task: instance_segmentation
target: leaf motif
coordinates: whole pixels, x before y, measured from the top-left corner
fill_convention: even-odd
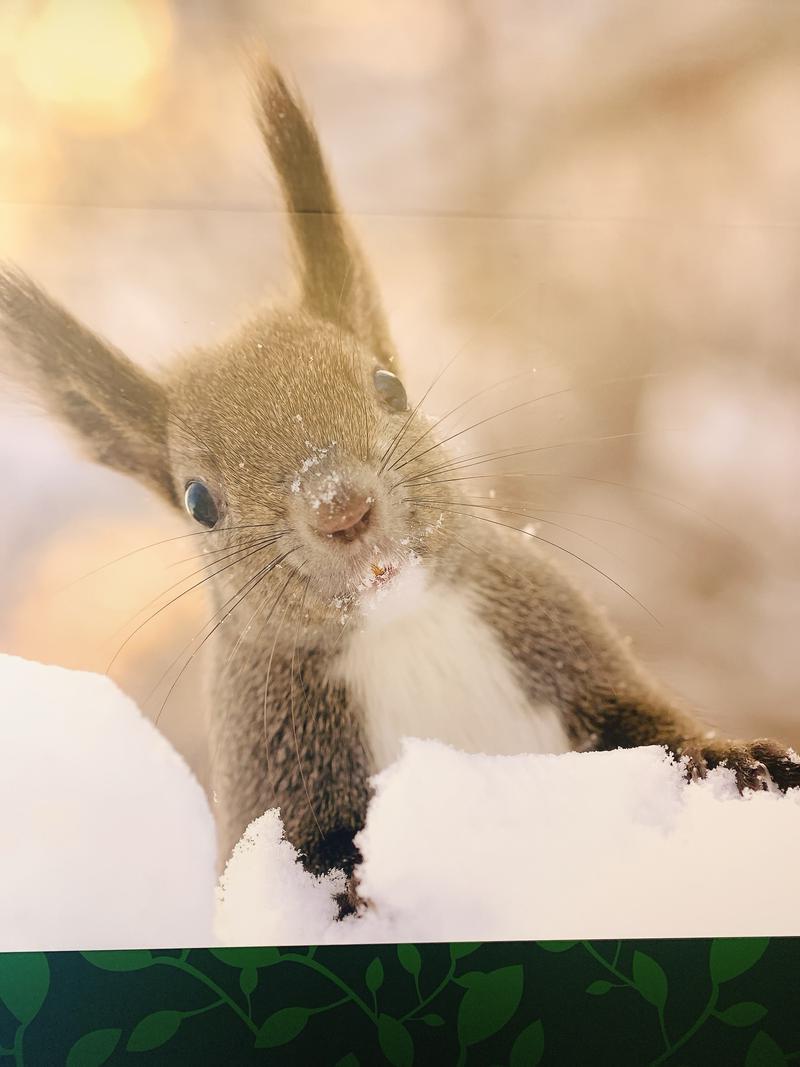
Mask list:
[[[365,974],[365,982],[370,992],[374,993],[382,986],[384,979],[384,969],[380,958],[375,956],[367,968]]]
[[[728,981],[751,969],[764,953],[769,943],[769,938],[738,938],[736,939],[714,939],[711,944],[709,962],[712,981],[717,984]]]
[[[256,988],[258,984],[258,972],[256,967],[249,966],[242,969],[239,980],[241,989],[245,996],[250,996]]]
[[[415,977],[420,974],[422,961],[421,956],[415,944],[398,944],[397,949],[397,953],[400,964],[408,973]]]
[[[472,943],[462,942],[464,943],[451,943],[450,948],[450,954],[453,961],[463,958],[471,954],[481,947],[482,942]]]
[[[360,1062],[356,1056],[351,1052],[342,1057],[333,1067],[360,1067]]]
[[[275,1047],[286,1044],[294,1039],[305,1028],[310,1014],[306,1009],[297,1007],[288,1007],[280,1010],[268,1017],[261,1027],[257,1035],[255,1044],[257,1048],[264,1048]]]
[[[86,1033],[75,1042],[69,1052],[66,1061],[66,1067],[99,1067],[107,1061],[116,1048],[122,1033],[121,1029],[101,1029]]]
[[[83,957],[96,968],[107,971],[122,972],[140,970],[150,966],[153,961],[152,953],[148,950],[127,950],[123,951],[89,951],[80,953]]]
[[[378,1024],[378,1036],[381,1049],[392,1067],[412,1067],[414,1059],[414,1046],[412,1037],[406,1027],[396,1019],[385,1014],[380,1014]]]
[[[36,1017],[48,993],[50,982],[49,964],[44,953],[16,953],[0,954],[0,999],[19,1023],[26,1024]]]
[[[257,968],[271,965],[279,961],[281,957],[278,949],[273,947],[265,947],[257,948],[246,947],[240,948],[209,949],[211,955],[227,965],[243,969],[253,967]]]
[[[541,948],[549,952],[558,953],[567,951],[577,944],[577,941],[554,941],[537,941],[536,944]]]
[[[749,1046],[745,1059],[745,1067],[786,1067],[787,1060],[782,1051],[772,1037],[762,1030],[758,1032]]]
[[[596,980],[587,987],[585,991],[588,995],[597,996],[604,995],[613,988],[612,983],[605,980]]]
[[[495,970],[472,980],[459,1006],[457,1025],[460,1044],[464,1046],[474,1045],[502,1029],[517,1010],[521,998],[523,985],[523,969],[520,964]]]
[[[172,1038],[177,1031],[182,1021],[182,1016],[180,1012],[169,1010],[162,1010],[150,1014],[141,1019],[134,1029],[126,1045],[126,1051],[133,1052],[144,1052],[160,1047]]]
[[[445,1021],[441,1016],[435,1013],[428,1013],[422,1017],[422,1022],[431,1027],[439,1027],[444,1025]]]
[[[716,1017],[725,1024],[738,1027],[744,1027],[752,1025],[762,1019],[767,1013],[766,1007],[756,1002],[740,1002],[723,1011],[717,1012]]]
[[[633,958],[633,981],[640,994],[651,1004],[660,1009],[664,1007],[667,999],[668,989],[668,982],[666,974],[658,962],[643,952],[635,951]]]
[[[512,1047],[509,1063],[509,1067],[536,1067],[540,1062],[544,1053],[544,1029],[541,1020],[536,1020],[520,1032]]]
[[[482,987],[486,977],[483,972],[471,971],[457,977],[453,979],[454,983],[466,989],[474,987]]]

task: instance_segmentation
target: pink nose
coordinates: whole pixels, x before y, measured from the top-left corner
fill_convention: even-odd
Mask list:
[[[359,492],[352,490],[338,494],[332,501],[320,501],[319,506],[315,511],[314,524],[318,532],[326,536],[350,542],[363,534],[368,529],[373,501],[371,497]]]

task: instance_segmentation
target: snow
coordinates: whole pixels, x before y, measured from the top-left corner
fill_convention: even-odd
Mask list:
[[[794,846],[800,827],[800,789],[785,796],[771,791],[740,797],[729,770],[714,771],[702,782],[686,785],[679,767],[659,748],[543,756],[467,756],[434,742],[407,741],[402,759],[381,775],[361,844],[366,858],[361,874],[361,892],[374,903],[384,940],[465,940],[791,934],[800,932],[796,902],[800,893],[800,868]]]
[[[216,856],[213,822],[203,791],[180,756],[107,677],[32,663],[0,654],[0,750],[4,755],[0,783],[0,854],[4,858],[0,886],[0,951],[208,944],[213,915],[210,887],[214,881]]]
[[[679,768],[657,747],[558,756],[467,756],[435,741],[406,740],[401,759],[378,776],[367,824],[359,840],[364,859],[360,872],[360,892],[372,905],[363,917],[330,923],[327,887],[306,878],[307,896],[290,915],[271,870],[288,859],[276,844],[274,814],[267,833],[256,822],[254,844],[229,863],[217,921],[218,936],[230,943],[280,942],[281,922],[288,919],[288,942],[365,942],[784,935],[799,933],[800,866],[794,845],[800,828],[800,789],[785,796],[770,791],[739,797],[730,771],[713,771],[705,781],[686,785]]]
[[[278,811],[267,812],[253,823],[237,845],[217,888],[217,909],[216,936],[221,943],[235,945],[304,943],[334,927],[337,910],[332,895],[345,887],[343,875],[335,875],[319,878],[309,876],[300,865],[296,851],[283,837],[283,828]]]
[[[304,872],[294,849],[284,840],[278,812],[267,812],[247,829],[215,890],[215,836],[208,803],[182,759],[108,679],[0,656],[0,743],[5,759],[0,788],[0,847],[5,862],[0,887],[0,951],[214,944],[254,944],[682,936],[798,935],[799,929],[800,868],[794,843],[800,833],[800,792],[738,795],[730,771],[714,771],[704,781],[686,785],[679,770],[658,747],[603,753],[505,756],[466,755],[437,742],[406,739],[400,759],[375,778],[375,793],[359,843],[364,859],[359,874],[361,895],[371,902],[365,914],[336,923],[333,895],[342,889],[342,876],[314,878]]]

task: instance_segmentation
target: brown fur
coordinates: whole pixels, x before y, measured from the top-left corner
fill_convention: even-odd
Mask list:
[[[94,459],[138,478],[179,508],[187,481],[201,477],[214,492],[221,513],[218,528],[202,536],[209,549],[209,584],[220,622],[213,644],[211,753],[223,858],[250,821],[277,803],[291,841],[302,850],[313,872],[341,866],[350,874],[358,858],[352,839],[364,820],[372,762],[364,740],[362,711],[330,670],[334,655],[349,638],[335,604],[348,603],[370,562],[369,546],[322,540],[313,530],[313,496],[334,478],[374,499],[373,543],[384,553],[417,554],[434,580],[469,589],[509,655],[532,704],[555,706],[576,749],[662,744],[687,759],[688,774],[723,762],[735,769],[740,788],[762,786],[767,770],[782,788],[800,783],[800,766],[775,742],[717,743],[649,679],[614,633],[554,564],[516,535],[460,515],[458,490],[426,478],[432,458],[412,458],[401,471],[380,471],[380,461],[402,430],[403,450],[430,426],[422,415],[388,412],[377,400],[371,378],[376,365],[395,368],[396,359],[373,283],[331,187],[312,125],[278,73],[264,65],[256,81],[259,124],[285,196],[299,263],[302,296],[296,306],[261,311],[222,347],[192,352],[156,381],[88,331],[19,272],[8,268],[0,277],[0,316],[7,364],[82,441]],[[442,505],[441,524],[431,527],[431,499]]]

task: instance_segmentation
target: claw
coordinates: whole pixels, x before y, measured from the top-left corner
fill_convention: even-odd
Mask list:
[[[800,787],[800,759],[794,751],[769,739],[760,739],[749,743],[728,742],[684,744],[673,749],[674,755],[683,766],[686,779],[690,782],[705,778],[709,769],[723,765],[733,771],[738,791],[742,795],[745,790],[768,791],[773,784],[783,792],[791,788]]]
[[[737,787],[741,795],[745,789],[766,791],[769,787],[769,771],[763,763],[753,763],[748,761],[734,766]]]

